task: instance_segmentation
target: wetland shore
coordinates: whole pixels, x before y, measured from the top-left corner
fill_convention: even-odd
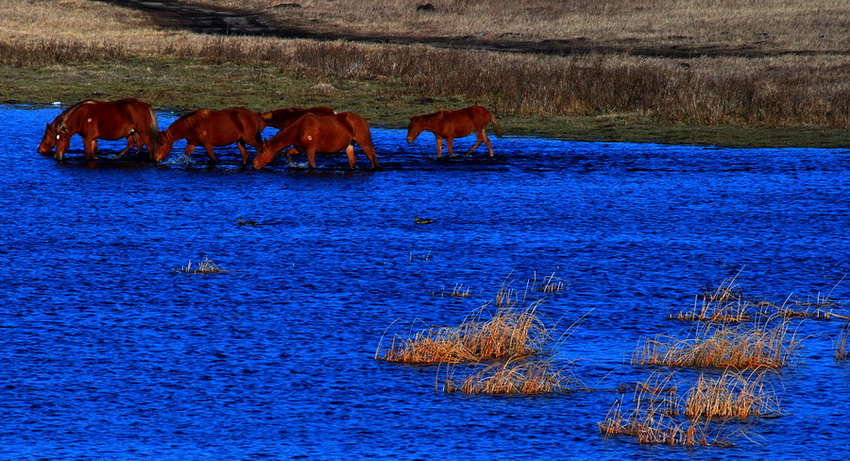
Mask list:
[[[459,1],[434,2],[436,11],[420,12],[409,1],[368,2],[358,9],[384,19],[371,29],[353,2],[314,0],[288,4],[263,0],[167,2],[65,0],[61,2],[12,0],[5,4],[0,26],[6,33],[0,44],[0,102],[8,104],[69,104],[84,98],[112,99],[131,96],[150,102],[157,110],[185,111],[201,107],[218,108],[242,106],[257,110],[294,106],[323,105],[358,112],[377,127],[403,128],[411,115],[481,103],[495,110],[507,135],[538,136],[587,141],[617,141],[759,147],[844,147],[850,145],[850,90],[845,82],[850,69],[850,51],[841,44],[840,28],[827,30],[829,38],[805,39],[824,27],[817,17],[794,29],[754,7],[741,14],[775,28],[771,39],[746,36],[741,24],[729,24],[725,35],[681,35],[664,22],[642,35],[623,24],[616,0],[602,9],[548,12],[544,2],[531,2],[518,13],[496,0],[474,7]],[[626,14],[656,21],[663,14],[665,2],[642,1]],[[693,2],[668,2],[685,24]],[[802,3],[791,0],[769,0],[773,3],[795,3],[798,15],[811,14]],[[710,11],[705,22],[717,24],[726,11]],[[821,15],[845,8],[838,2],[826,2]],[[504,21],[512,13],[517,19],[517,30]],[[588,18],[584,23],[564,22],[577,17]],[[486,7],[507,9],[502,13],[481,9]]]

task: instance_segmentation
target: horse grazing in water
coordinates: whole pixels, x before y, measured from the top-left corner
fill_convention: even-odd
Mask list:
[[[90,99],[82,100],[63,112],[47,125],[42,141],[38,149],[40,153],[46,153],[55,146],[56,150],[54,157],[61,160],[69,147],[71,138],[75,133],[83,137],[86,159],[94,158],[97,148],[97,139],[114,140],[126,138],[128,143],[127,147],[119,153],[119,158],[133,147],[144,145],[152,156],[156,149],[159,136],[159,131],[156,116],[149,104],[133,97],[114,101],[103,102]]]
[[[494,156],[491,143],[484,130],[488,123],[492,122],[497,136],[502,137],[501,129],[494,115],[486,108],[479,106],[473,106],[453,111],[444,110],[429,114],[412,116],[408,127],[407,142],[412,143],[422,131],[431,131],[435,134],[437,145],[437,159],[442,156],[442,142],[445,138],[449,154],[454,158],[453,145],[454,138],[464,137],[474,132],[477,137],[477,142],[466,152],[467,156],[483,142],[487,145],[490,157]]]
[[[337,113],[332,108],[323,106],[317,106],[310,108],[287,108],[258,113],[266,126],[270,126],[281,130],[285,128],[307,113],[323,116],[333,115]]]
[[[84,99],[76,103],[62,112],[51,122],[46,125],[45,131],[42,139],[37,149],[40,154],[46,154],[52,150],[57,144],[57,132],[58,128],[62,123],[68,114],[82,104],[97,103],[101,102],[93,99]],[[138,144],[137,135],[134,133],[127,137],[127,146],[118,154],[121,158],[125,153]]]
[[[215,162],[214,146],[223,146],[236,143],[241,152],[243,165],[247,165],[248,159],[247,143],[259,151],[262,147],[263,140],[261,134],[264,124],[259,115],[247,109],[238,107],[222,110],[200,109],[184,115],[174,121],[162,135],[160,145],[155,154],[155,161],[160,162],[171,152],[174,142],[180,139],[187,139],[185,155],[189,156],[194,150],[196,146],[202,146],[211,160]]]
[[[370,160],[373,170],[380,167],[375,151],[368,124],[361,116],[351,112],[343,112],[338,114],[323,116],[308,114],[304,115],[264,143],[253,163],[255,169],[260,169],[272,161],[280,150],[290,146],[294,147],[287,152],[287,159],[291,165],[294,153],[306,152],[310,168],[315,168],[315,153],[321,153],[330,154],[345,150],[348,158],[349,167],[353,169],[356,163],[354,151],[354,143],[358,144]]]

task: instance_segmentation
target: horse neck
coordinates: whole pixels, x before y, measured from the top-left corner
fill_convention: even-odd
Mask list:
[[[295,143],[299,127],[299,123],[294,125],[290,125],[279,132],[267,141],[267,143],[272,150],[276,152],[283,148]]]
[[[193,132],[198,130],[198,121],[193,121],[191,117],[183,117],[175,121],[166,131],[166,136],[173,141],[173,140],[186,138]]]

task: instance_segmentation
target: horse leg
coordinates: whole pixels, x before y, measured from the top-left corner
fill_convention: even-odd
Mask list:
[[[488,149],[489,155],[491,158],[495,156],[494,155],[491,142],[487,136],[485,132],[482,131],[482,135],[485,143]]]
[[[190,143],[187,142],[187,144],[184,153],[185,158],[189,158],[197,145]]]
[[[139,140],[135,132],[126,137],[127,145],[122,151],[118,153],[118,158],[122,158],[128,151],[135,147],[139,145]]]
[[[299,153],[299,152],[296,148],[292,147],[286,153],[287,161],[289,166],[293,166],[295,165],[293,161],[292,160],[292,156]]]
[[[97,138],[92,137],[84,140],[85,148],[85,158],[88,160],[94,159],[97,148]]]
[[[456,156],[454,152],[453,151],[453,137],[447,137],[446,139],[447,149],[451,157],[455,157]]]
[[[238,142],[237,140],[237,145],[241,153],[243,161],[243,165],[247,165],[248,157],[248,153],[245,142],[243,140],[239,140]]]
[[[465,155],[468,156],[482,143],[482,141],[486,140],[486,134],[482,131],[477,131],[475,132],[477,140],[473,145],[473,146],[468,149]],[[489,140],[487,140],[487,144],[489,145]],[[492,155],[492,150],[491,153]]]
[[[348,158],[349,167],[350,169],[354,169],[356,164],[356,161],[354,147],[353,143],[352,143],[350,144],[349,144],[345,151]]]
[[[436,136],[437,150],[437,158],[441,158],[442,154],[442,144],[443,138],[438,136]]]
[[[217,161],[215,156],[214,149],[213,145],[209,143],[205,143],[203,146],[207,154],[211,161],[211,162],[216,163]]]
[[[316,151],[313,147],[313,149],[308,149],[307,152],[308,164],[311,169],[315,169],[315,155]]]

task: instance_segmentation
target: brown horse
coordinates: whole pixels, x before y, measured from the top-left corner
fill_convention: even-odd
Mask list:
[[[317,106],[310,108],[287,108],[258,113],[266,125],[272,127],[282,130],[305,114],[309,113],[322,116],[333,115],[336,113],[332,108],[323,106]]]
[[[407,142],[412,143],[422,131],[430,131],[435,134],[437,145],[437,159],[442,156],[442,142],[445,138],[449,154],[454,158],[453,145],[454,138],[464,137],[474,132],[477,137],[477,142],[466,152],[467,156],[483,142],[487,145],[490,157],[494,156],[491,143],[484,130],[488,123],[492,122],[497,136],[501,137],[501,129],[494,115],[486,108],[479,106],[473,106],[453,111],[445,110],[429,114],[412,116],[408,127]]]
[[[159,134],[156,116],[150,105],[133,97],[114,101],[104,102],[88,99],[79,102],[59,115],[53,122],[47,125],[42,142],[39,146],[39,152],[46,153],[55,145],[56,149],[54,157],[61,160],[69,147],[71,136],[78,134],[83,137],[86,159],[94,158],[97,148],[97,139],[114,140],[126,138],[129,145],[118,155],[123,156],[131,147],[144,145],[151,154],[156,150]]]
[[[203,146],[210,159],[215,162],[214,146],[223,146],[236,143],[242,154],[243,165],[248,163],[248,152],[246,148],[246,144],[250,145],[259,151],[262,147],[263,140],[261,135],[264,125],[258,114],[247,109],[238,107],[222,110],[200,109],[184,115],[172,123],[167,130],[163,132],[160,145],[155,156],[155,161],[160,162],[171,152],[174,142],[180,139],[187,139],[185,155],[189,156],[194,150],[196,146]]]
[[[287,152],[287,158],[291,165],[291,155],[300,152],[306,152],[310,168],[315,168],[315,156],[316,152],[329,154],[345,150],[348,158],[349,167],[353,169],[356,163],[354,151],[354,143],[358,144],[370,160],[373,170],[380,167],[376,155],[367,121],[360,116],[351,112],[345,112],[332,115],[322,116],[311,114],[306,114],[265,142],[253,162],[254,168],[260,169],[272,161],[280,150],[290,146],[294,147]]]
[[[97,103],[101,102],[93,99],[84,99],[71,106],[61,113],[51,122],[46,125],[45,131],[42,139],[37,149],[40,154],[46,154],[52,150],[56,145],[57,141],[57,130],[68,114],[82,104]],[[119,153],[119,157],[123,156],[125,153],[138,144],[137,135],[134,133],[127,137],[127,147]]]

